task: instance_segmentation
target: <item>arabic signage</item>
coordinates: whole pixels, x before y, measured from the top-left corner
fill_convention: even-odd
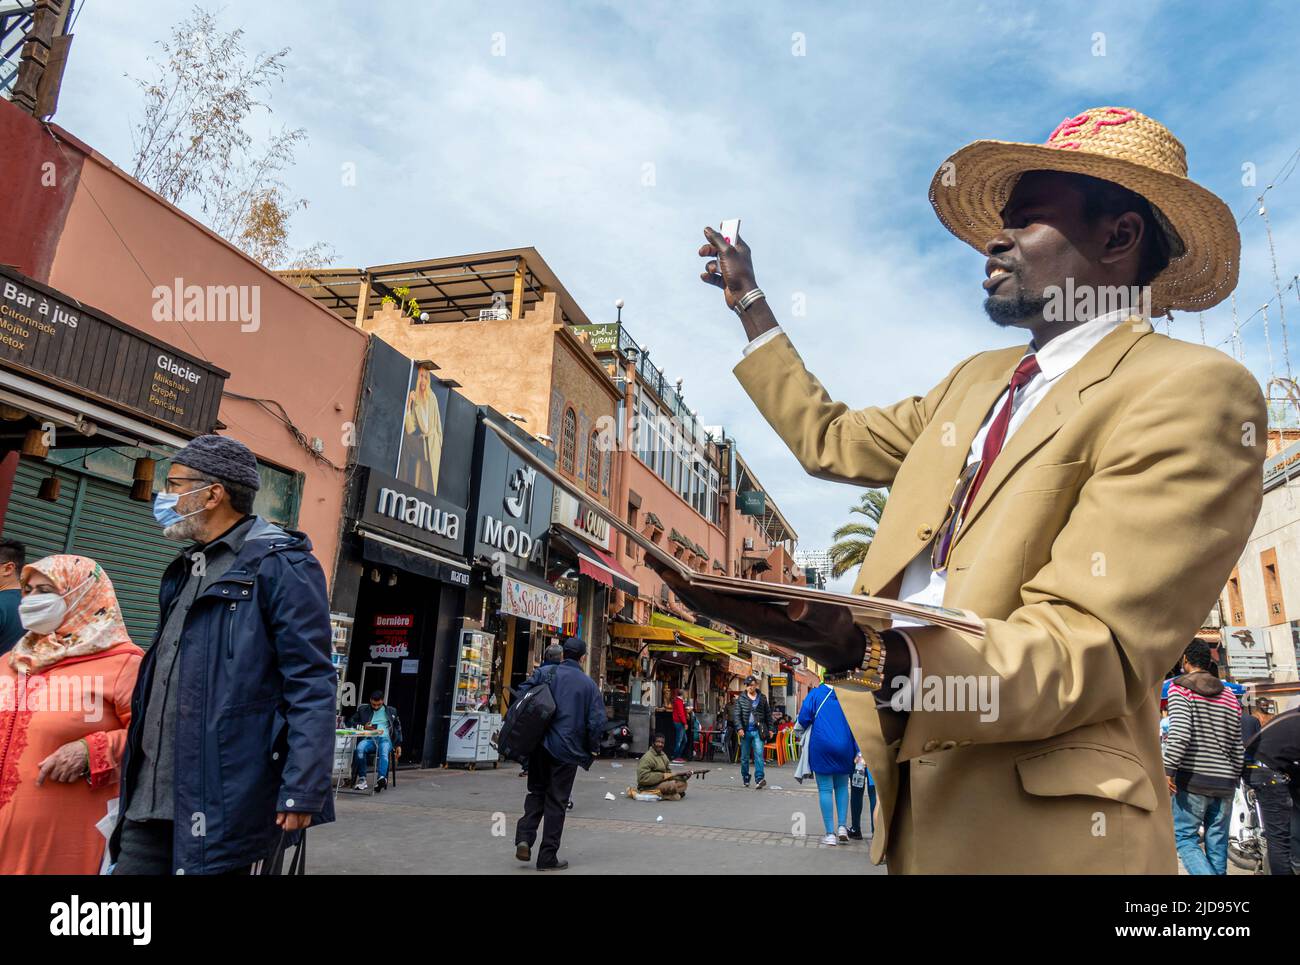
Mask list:
[[[1226,646],[1226,656],[1228,668],[1233,678],[1237,680],[1271,680],[1271,667],[1268,651],[1268,629],[1263,627],[1238,627],[1224,626],[1222,630],[1222,638]]]
[[[506,447],[492,430],[480,425],[481,456],[475,513],[476,525],[473,549],[473,556],[496,560],[500,558],[505,564],[526,568],[531,563],[536,570],[540,568],[546,534],[551,524],[554,487],[550,480]],[[527,443],[542,453],[542,457],[553,464],[554,454],[527,436]],[[496,417],[499,423],[506,420]]]
[[[552,521],[556,526],[575,534],[591,545],[608,552],[611,548],[611,535],[609,522],[593,510],[590,504],[575,498],[563,490],[556,487],[554,494],[552,513]]]
[[[1264,487],[1266,491],[1281,483],[1286,479],[1300,475],[1300,442],[1290,445],[1266,461],[1264,468]]]
[[[776,657],[755,653],[751,655],[751,659],[754,672],[769,676],[780,673],[780,662]]]
[[[227,372],[150,337],[105,314],[99,312],[8,269],[0,268],[0,363],[63,385],[71,390],[190,434],[209,433],[216,423]]]
[[[751,664],[747,661],[734,657],[729,657],[727,665],[729,673],[742,677],[749,676],[751,672]]]
[[[600,323],[593,324],[569,326],[571,332],[580,336],[585,336],[594,352],[608,352],[616,350],[618,345],[619,323]]]
[[[565,612],[565,597],[551,592],[505,574],[502,578],[502,612],[550,626],[558,627],[563,625]]]

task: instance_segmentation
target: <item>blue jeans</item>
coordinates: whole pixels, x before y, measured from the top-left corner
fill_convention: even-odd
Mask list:
[[[358,779],[365,778],[368,772],[366,757],[372,751],[376,751],[377,778],[386,778],[388,772],[390,754],[393,745],[391,741],[386,735],[376,738],[365,738],[358,742],[355,749],[355,755]]]
[[[686,727],[683,723],[674,722],[675,738],[672,757],[678,759],[684,757],[686,734]]]
[[[849,774],[830,774],[816,773],[816,778],[819,794],[819,801],[826,834],[831,835],[835,834],[838,826],[848,827],[849,785]],[[834,822],[837,810],[839,819],[838,824]]]
[[[740,758],[742,781],[747,786],[750,781],[750,759],[751,753],[754,759],[755,776],[758,781],[764,780],[764,752],[762,738],[756,729],[743,734],[740,739]]]
[[[1177,852],[1190,875],[1225,875],[1227,870],[1228,838],[1232,799],[1228,798],[1216,798],[1180,790],[1172,797],[1172,804]],[[1198,836],[1204,826],[1204,851]]]

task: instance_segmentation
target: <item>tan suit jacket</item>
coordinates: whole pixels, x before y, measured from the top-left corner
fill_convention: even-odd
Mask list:
[[[836,688],[879,789],[873,861],[887,860],[891,872],[1177,873],[1172,822],[1158,739],[1158,686],[1209,612],[1247,541],[1261,504],[1267,421],[1262,393],[1248,370],[1217,350],[1160,336],[1145,322],[1134,318],[1106,336],[1053,386],[1008,441],[979,490],[952,549],[944,603],[976,612],[987,625],[984,639],[934,626],[911,630],[925,677],[909,715],[875,711],[874,699],[861,689]],[[1026,349],[983,352],[963,361],[930,393],[888,406],[854,410],[832,401],[782,333],[751,352],[734,370],[748,393],[809,474],[859,485],[891,487],[886,509],[854,589],[870,594],[896,595],[902,571],[939,529],[972,441]],[[932,674],[946,685],[980,680],[997,686],[997,715],[923,703]]]

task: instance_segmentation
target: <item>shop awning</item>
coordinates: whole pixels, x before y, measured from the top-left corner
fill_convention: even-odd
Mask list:
[[[552,535],[562,541],[577,557],[580,573],[606,586],[612,587],[636,596],[640,590],[637,582],[613,559],[612,555],[567,534],[557,532]]]
[[[466,562],[380,534],[358,527],[357,534],[361,540],[361,556],[364,561],[390,566],[430,578],[468,587],[470,580],[470,569]]]
[[[675,650],[689,652],[699,652],[717,656],[729,657],[737,652],[737,641],[727,635],[656,612],[652,616],[652,622],[650,626],[618,622],[609,625],[612,637],[626,639],[630,638],[651,641],[647,649],[654,651]]]

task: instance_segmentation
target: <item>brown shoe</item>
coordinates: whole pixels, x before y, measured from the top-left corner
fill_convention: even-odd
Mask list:
[[[531,849],[528,844],[521,842],[517,844],[515,856],[520,862],[527,862],[531,860]]]

